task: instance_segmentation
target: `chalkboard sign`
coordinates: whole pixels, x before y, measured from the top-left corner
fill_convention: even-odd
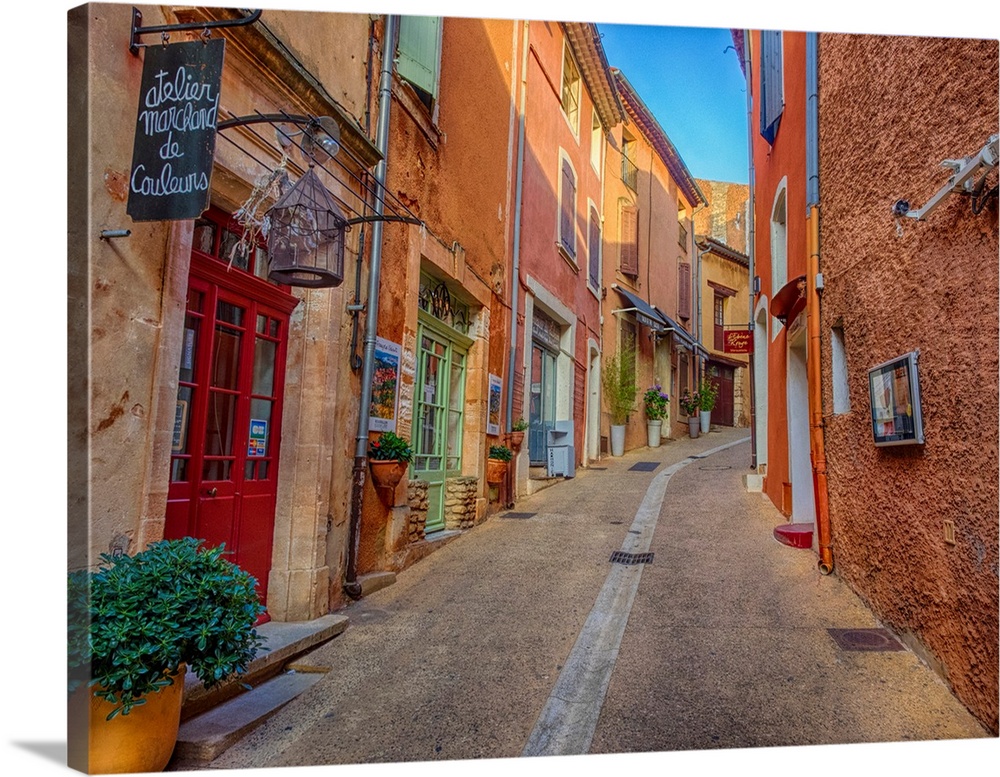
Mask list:
[[[183,220],[199,217],[208,208],[225,40],[220,37],[206,40],[146,47],[137,116],[127,211],[134,221]]]

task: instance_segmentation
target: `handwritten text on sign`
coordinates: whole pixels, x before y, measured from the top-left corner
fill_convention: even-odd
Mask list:
[[[134,221],[179,220],[198,217],[209,205],[211,172],[214,153],[220,87],[225,40],[218,38],[146,48],[136,126],[127,211]]]
[[[753,336],[751,332],[743,330],[732,330],[724,332],[724,352],[734,354],[749,354],[753,352]]]

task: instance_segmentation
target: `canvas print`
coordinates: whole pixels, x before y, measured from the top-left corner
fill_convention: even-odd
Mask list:
[[[445,15],[361,6],[334,10],[95,2],[68,8],[68,275],[68,472],[68,766],[85,774],[393,765],[400,769],[604,769],[598,755],[655,755],[668,770],[696,771],[699,756],[764,767],[794,748],[910,742],[976,747],[998,742],[998,38],[973,26],[962,36],[855,32],[726,22],[690,26],[471,10]],[[906,445],[881,446],[875,436],[906,435]]]

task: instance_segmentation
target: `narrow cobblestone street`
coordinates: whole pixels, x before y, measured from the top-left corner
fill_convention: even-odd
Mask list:
[[[324,679],[207,766],[214,769],[500,758],[552,754],[615,753],[986,737],[986,733],[940,681],[911,651],[853,652],[840,649],[827,630],[878,627],[872,615],[837,577],[819,575],[813,553],[777,544],[770,530],[783,519],[766,500],[742,487],[750,453],[745,431],[729,429],[615,457],[517,503],[516,512],[498,514],[399,575],[396,583],[344,609],[351,625],[343,634],[299,661],[297,666],[326,672]],[[611,553],[619,549],[653,553],[652,563],[611,564]]]

